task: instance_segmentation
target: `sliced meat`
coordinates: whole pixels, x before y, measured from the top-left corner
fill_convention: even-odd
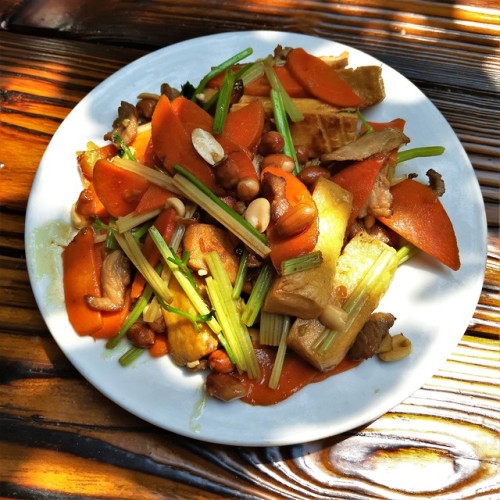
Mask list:
[[[429,179],[429,185],[436,195],[436,196],[441,197],[445,192],[445,185],[443,180],[441,174],[436,171],[430,168],[426,173]]]
[[[131,283],[131,264],[129,260],[121,250],[115,250],[106,256],[102,265],[101,274],[101,282],[103,295],[101,297],[93,296],[87,296],[86,300],[89,306],[94,310],[113,312],[122,310],[125,304],[125,297],[126,287]]]
[[[136,137],[139,123],[139,119],[138,112],[135,106],[123,100],[118,110],[118,116],[113,123],[113,129],[104,135],[104,140],[112,140],[114,135],[118,135],[126,145],[130,145]]]
[[[364,213],[372,215],[376,217],[379,216],[390,217],[392,214],[392,204],[393,198],[390,189],[391,185],[387,175],[387,169],[385,166],[379,173],[375,181],[374,185],[365,208],[360,211],[360,217],[363,211]]]
[[[246,396],[248,392],[248,387],[237,377],[231,374],[211,372],[207,377],[206,382],[206,391],[208,395],[223,401],[229,401],[242,398]]]
[[[403,144],[407,144],[410,140],[403,132],[393,128],[386,128],[382,130],[366,133],[355,140],[344,146],[321,156],[321,162],[326,163],[336,161],[358,161],[363,160],[375,154],[380,153],[388,152],[398,148]]]
[[[377,312],[372,314],[359,333],[354,343],[348,353],[348,358],[355,360],[368,359],[377,353],[382,340],[392,327],[396,318],[390,313]]]

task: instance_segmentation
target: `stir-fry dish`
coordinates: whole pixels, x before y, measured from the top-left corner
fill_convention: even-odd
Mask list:
[[[355,366],[376,355],[383,363],[402,359],[411,353],[411,340],[402,333],[391,333],[397,319],[388,311],[377,310],[397,270],[417,252],[423,252],[455,271],[461,266],[454,228],[439,198],[446,192],[441,174],[429,167],[426,178],[398,172],[398,165],[412,158],[422,162],[445,151],[439,146],[408,148],[404,116],[385,123],[367,121],[362,111],[385,100],[385,92],[381,66],[349,67],[349,54],[316,56],[302,48],[277,47],[268,57],[251,60],[251,47],[211,69],[195,86],[189,81],[177,89],[165,82],[157,93],[141,93],[133,103],[122,101],[102,144],[89,143],[76,157],[84,186],[70,213],[76,234],[62,254],[65,303],[70,323],[79,335],[105,340],[106,349],[123,349],[119,362],[125,367],[139,356],[168,357],[181,369],[204,372],[207,395],[226,401],[238,399],[253,405],[276,404],[306,385]]]

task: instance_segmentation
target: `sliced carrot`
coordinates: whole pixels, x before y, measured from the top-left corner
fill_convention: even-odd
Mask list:
[[[134,152],[134,156],[139,163],[152,167],[154,166],[154,155],[153,144],[151,138],[151,127],[143,129],[141,132],[140,131],[130,145],[130,147]]]
[[[100,159],[110,159],[117,154],[117,147],[113,144],[107,144],[107,145],[94,149],[89,149],[85,151],[80,153],[77,157],[77,161],[80,168],[85,177],[92,181],[93,174],[93,170],[96,162]]]
[[[134,213],[138,215],[142,213],[154,210],[163,208],[165,204],[169,198],[175,196],[171,192],[155,184],[151,183],[147,189],[142,196],[136,208],[135,209]]]
[[[156,333],[154,344],[149,348],[149,352],[152,357],[160,357],[165,355],[169,352],[167,335],[163,333]]]
[[[213,128],[213,117],[205,110],[194,102],[181,96],[172,101],[172,110],[179,118],[184,125],[189,124],[193,128],[200,128],[209,131]]]
[[[323,60],[307,52],[301,48],[295,48],[290,51],[287,58],[286,66],[294,78],[315,97],[331,105],[341,107],[356,107],[360,105],[361,101],[360,97],[356,95],[349,85]]]
[[[399,130],[403,132],[406,122],[403,118],[397,118],[387,122],[373,122],[369,121],[368,123],[374,131],[382,130],[388,128],[393,128]],[[367,130],[363,125],[361,131]]]
[[[348,226],[355,220],[359,213],[361,208],[365,205],[371,193],[376,179],[380,171],[387,159],[387,155],[377,154],[364,160],[353,163],[332,176],[331,180],[353,194],[352,211],[348,222]]]
[[[70,323],[79,335],[93,335],[103,324],[101,313],[90,308],[84,298],[88,295],[100,295],[100,280],[97,269],[96,256],[93,231],[89,228],[84,228],[78,232],[62,253],[64,294],[67,313]]]
[[[450,219],[438,197],[430,187],[412,179],[407,179],[393,186],[391,190],[393,197],[393,215],[389,217],[378,217],[379,220],[405,239],[423,251],[434,257],[453,270],[458,270],[460,266],[459,252],[455,233]]]
[[[193,174],[210,189],[217,193],[221,192],[220,188],[216,185],[214,173],[212,169],[197,153],[192,143],[191,137],[186,130],[181,120],[174,111],[171,103],[165,95],[162,95],[155,108],[152,118],[152,138],[154,150],[156,155],[170,173],[173,173],[173,165],[178,164]]]
[[[310,97],[311,95],[304,87],[290,72],[286,66],[274,66],[273,69],[287,94],[293,98],[299,98]],[[248,95],[265,97],[270,95],[271,86],[266,76],[264,74],[244,87],[244,94]]]
[[[172,208],[169,208],[162,210],[155,220],[153,224],[163,237],[166,242],[169,243],[177,221],[177,212]],[[153,267],[157,265],[160,260],[160,253],[156,245],[151,237],[148,233],[145,237],[141,250],[148,261]],[[142,274],[137,271],[131,286],[131,298],[135,299],[139,297],[143,289],[146,282]]]
[[[142,177],[134,173],[125,170],[118,167],[108,160],[98,160],[94,168],[94,176],[93,181],[96,194],[110,215],[114,217],[118,217],[126,215],[135,210],[142,196],[149,186],[150,183]]]
[[[237,110],[229,112],[226,118],[223,133],[226,136],[232,141],[251,152],[255,152],[261,138],[263,131],[265,119],[265,111],[260,101],[256,100]]]
[[[275,224],[271,222],[266,232],[271,250],[270,257],[275,269],[280,270],[281,262],[285,260],[311,252],[314,248],[317,242],[319,231],[318,219],[316,218],[305,230],[298,234],[291,237],[284,237],[279,234],[276,229]],[[261,180],[268,173],[284,178],[286,182],[285,196],[291,207],[300,203],[315,204],[311,194],[303,183],[292,174],[276,167],[266,167],[261,174]]]

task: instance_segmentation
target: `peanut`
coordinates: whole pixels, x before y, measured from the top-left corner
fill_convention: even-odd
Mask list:
[[[259,153],[264,156],[277,153],[281,153],[283,151],[284,143],[284,138],[279,132],[275,131],[270,131],[263,134],[259,147]]]
[[[262,168],[271,167],[276,167],[288,172],[292,172],[295,167],[295,163],[293,159],[289,156],[281,153],[275,154],[270,154],[264,157],[262,164]]]
[[[267,228],[269,224],[270,220],[270,214],[271,210],[269,201],[265,198],[256,198],[249,204],[244,214],[244,218],[254,227],[260,232],[264,232]]]
[[[288,237],[298,234],[308,227],[314,220],[317,216],[317,209],[314,204],[298,203],[298,204],[288,209],[276,222],[276,230],[281,236]]]

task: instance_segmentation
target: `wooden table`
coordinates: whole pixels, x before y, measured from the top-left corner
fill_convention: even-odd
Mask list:
[[[352,0],[333,3],[317,0],[219,2],[215,0],[183,1],[31,1],[2,0],[0,6],[0,194],[0,496],[4,498],[345,498],[433,498],[437,499],[492,498],[499,493],[499,323],[500,247],[498,235],[499,133],[499,13],[496,2],[475,0],[382,2],[375,0]],[[247,448],[211,445],[172,434],[138,420],[105,398],[78,374],[53,341],[39,313],[30,288],[26,266],[23,237],[25,211],[31,184],[42,154],[59,124],[88,92],[116,70],[152,50],[199,35],[248,29],[277,29],[321,36],[368,52],[407,76],[431,99],[449,121],[467,151],[481,185],[489,228],[488,260],[483,289],[475,314],[451,357],[421,389],[378,420],[365,427],[315,443],[274,448]]]

